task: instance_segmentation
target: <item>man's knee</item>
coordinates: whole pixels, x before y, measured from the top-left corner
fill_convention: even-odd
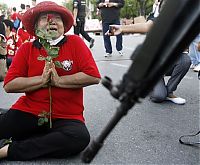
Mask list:
[[[151,96],[150,94],[150,99],[151,101],[156,103],[160,103],[164,101],[165,101],[166,97],[167,96],[162,95],[158,95],[152,94]]]
[[[189,56],[184,54],[184,56],[183,54],[181,58],[182,58],[181,62],[182,60],[181,65],[182,63],[181,67],[182,65],[182,70],[188,70],[189,69],[191,64],[191,60]]]

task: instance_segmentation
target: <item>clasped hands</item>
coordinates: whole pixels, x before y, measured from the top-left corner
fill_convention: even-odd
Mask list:
[[[60,77],[57,72],[55,68],[55,65],[52,60],[51,62],[47,61],[46,61],[45,64],[42,75],[42,81],[43,87],[47,87],[50,83],[51,86],[58,86],[60,78]]]

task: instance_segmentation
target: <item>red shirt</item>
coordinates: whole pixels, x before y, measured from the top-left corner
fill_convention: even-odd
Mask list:
[[[15,21],[17,19],[18,15],[17,11],[16,13],[15,11],[11,16],[11,20]]]
[[[71,36],[67,36],[67,40],[60,48],[58,57],[54,59],[63,63],[65,67],[61,68],[56,68],[59,76],[68,75],[74,74],[78,72],[83,72],[89,75],[100,78],[100,75],[94,60],[90,51],[80,37],[73,35],[69,35]],[[39,49],[34,46],[32,42],[27,42],[22,45],[18,50],[15,56],[4,81],[4,85],[10,81],[18,77],[30,77],[40,75],[42,75],[43,70],[45,61],[41,61],[37,59],[39,55],[46,56],[46,52],[43,48]],[[83,103],[83,89],[79,88],[73,89],[52,87],[52,118],[76,119],[84,122],[83,112],[84,108]],[[12,105],[11,109],[16,109],[27,112],[31,113],[38,116],[42,111],[49,112],[49,93],[48,88],[42,88],[32,92],[26,92],[24,96],[20,97],[16,103]]]
[[[10,37],[5,38],[7,39],[7,57],[12,58],[15,56],[16,52],[21,45],[22,45],[22,41],[20,37],[14,32],[12,31],[9,36]]]
[[[21,38],[22,42],[23,43],[29,41],[30,41],[30,40],[32,37],[27,31],[22,28],[19,28],[17,32],[18,36]]]

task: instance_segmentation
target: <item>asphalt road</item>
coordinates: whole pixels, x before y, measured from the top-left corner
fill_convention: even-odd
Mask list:
[[[184,78],[177,90],[175,94],[185,98],[188,102],[184,105],[177,105],[167,101],[159,104],[150,102],[148,97],[141,99],[141,103],[136,104],[128,113],[125,117],[123,117],[105,141],[103,146],[91,163],[94,165],[110,165],[114,164],[123,165],[145,165],[149,164],[164,165],[173,165],[177,164],[182,165],[192,165],[199,164],[199,153],[200,151],[198,147],[192,147],[183,145],[178,142],[179,136],[186,134],[192,134],[199,131],[199,100],[199,84],[200,82],[197,78],[197,73],[190,70]],[[116,109],[119,105],[119,101],[114,99],[110,94],[108,90],[100,84],[84,88],[85,95],[84,99],[85,105],[85,110],[84,114],[86,119],[86,124],[90,132],[92,138],[98,137],[116,111]],[[113,48],[113,57],[108,58],[104,58],[104,52],[102,36],[93,36],[95,39],[95,45],[92,49],[92,52],[96,61],[102,76],[108,76],[112,79],[114,84],[118,83],[131,64],[130,56],[135,47],[144,40],[145,36],[141,35],[128,35],[124,37],[124,56],[120,57],[114,47]],[[5,165],[53,165],[76,164],[83,164],[79,154],[77,156],[59,160],[57,159],[43,159],[23,162],[1,161],[0,164]],[[2,83],[0,83],[0,107],[7,108],[22,94],[6,94],[2,88]],[[115,45],[115,37],[112,37],[113,46]]]

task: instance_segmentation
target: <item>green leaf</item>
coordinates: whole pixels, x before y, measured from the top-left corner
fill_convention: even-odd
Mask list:
[[[41,61],[46,60],[46,57],[45,57],[41,55],[39,56],[38,56],[37,60]]]
[[[11,144],[12,142],[12,136],[10,139],[6,139],[4,142],[4,145]]]
[[[36,35],[41,39],[45,39],[46,30],[44,29],[36,29]]]
[[[51,56],[47,56],[46,59],[46,61],[50,62],[52,59],[52,57]]]
[[[44,118],[44,122],[47,123],[48,123],[49,119],[48,118]]]
[[[49,49],[48,52],[49,56],[53,57],[54,58],[58,57],[58,51],[60,50],[56,49]]]
[[[51,31],[48,32],[48,34],[52,37],[50,38],[55,38],[57,34],[57,32]]]
[[[38,121],[38,126],[39,126],[43,125],[45,121],[44,118],[39,118]]]
[[[61,62],[59,61],[54,61],[55,66],[58,68],[63,68],[63,66]]]
[[[45,39],[48,40],[52,40],[53,37],[51,35],[47,34],[46,33]]]
[[[53,46],[50,48],[56,51],[57,51],[58,53],[60,48],[56,46]]]
[[[47,50],[51,49],[51,47],[49,43],[48,42],[44,42],[46,43],[42,44],[45,49]]]

